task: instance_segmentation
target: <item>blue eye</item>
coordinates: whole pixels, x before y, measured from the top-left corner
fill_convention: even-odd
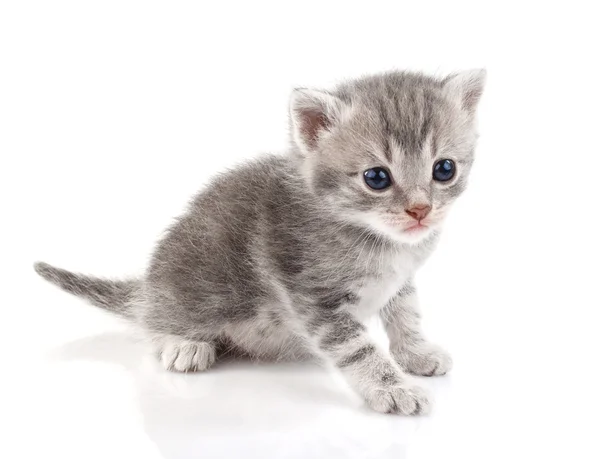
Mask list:
[[[391,185],[391,178],[389,172],[383,168],[379,167],[374,167],[376,168],[369,169],[364,172],[364,179],[367,185],[371,188],[375,190],[383,190]]]
[[[433,175],[434,180],[442,182],[448,181],[454,177],[456,168],[455,164],[452,160],[448,159],[443,159],[434,164]]]

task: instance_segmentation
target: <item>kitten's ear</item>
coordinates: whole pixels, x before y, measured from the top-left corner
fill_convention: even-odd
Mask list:
[[[448,97],[458,101],[462,108],[471,114],[474,114],[484,89],[487,73],[485,69],[474,69],[454,74],[445,79],[443,88]]]
[[[310,89],[298,88],[293,91],[290,100],[290,112],[292,133],[293,139],[303,153],[308,153],[315,149],[319,139],[322,134],[329,130],[340,119],[343,108],[343,102],[337,97],[324,91],[314,90]]]

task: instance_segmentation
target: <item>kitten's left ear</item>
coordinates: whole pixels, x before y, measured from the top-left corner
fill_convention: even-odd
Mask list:
[[[487,73],[485,69],[474,69],[454,74],[445,79],[443,84],[443,88],[448,97],[457,100],[462,108],[471,114],[474,114],[484,89]]]
[[[293,91],[290,101],[290,112],[292,132],[293,139],[302,152],[306,154],[314,150],[317,145],[319,140],[324,133],[330,130],[333,125],[338,122],[341,118],[344,105],[341,99],[334,95],[324,91],[300,88]]]

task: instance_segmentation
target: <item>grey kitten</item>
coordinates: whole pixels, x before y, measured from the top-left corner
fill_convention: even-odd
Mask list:
[[[432,252],[448,208],[465,189],[476,142],[475,112],[484,86],[485,70],[474,70],[439,79],[411,72],[391,72],[346,82],[332,91],[297,89],[292,94],[290,108],[292,147],[285,156],[266,156],[220,176],[194,198],[189,207],[158,244],[144,278],[124,281],[112,281],[76,274],[39,262],[34,267],[42,277],[102,308],[123,315],[142,327],[150,338],[164,367],[177,372],[204,371],[223,353],[240,353],[262,359],[297,359],[317,356],[338,367],[352,387],[377,411],[410,414],[426,412],[430,405],[427,394],[406,373],[429,376],[445,374],[452,366],[449,354],[426,340],[421,331],[413,275]],[[390,339],[389,353],[377,347],[368,335],[363,321],[379,313]]]

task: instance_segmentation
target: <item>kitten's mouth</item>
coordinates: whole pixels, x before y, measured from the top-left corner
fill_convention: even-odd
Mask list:
[[[404,231],[408,233],[417,233],[428,229],[430,228],[426,225],[419,222],[405,228]]]
[[[388,231],[390,231],[398,237],[404,242],[413,242],[418,241],[425,237],[432,229],[435,226],[436,222],[432,220],[422,221],[406,221],[406,219],[395,219],[387,218],[383,221]]]

